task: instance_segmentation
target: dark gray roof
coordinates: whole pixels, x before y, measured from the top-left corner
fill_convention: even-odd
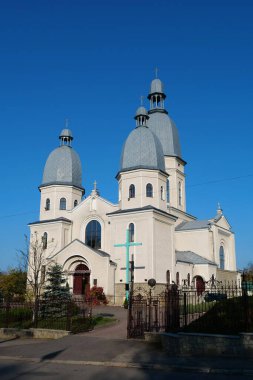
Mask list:
[[[146,123],[151,130],[158,138],[162,145],[164,155],[175,156],[181,158],[181,147],[180,145],[178,131],[175,124],[166,112],[162,112],[158,109],[152,109],[149,113],[149,119]]]
[[[108,215],[114,215],[127,213],[131,212],[146,211],[153,210],[161,213],[167,216],[171,217],[176,220],[177,220],[177,217],[164,211],[150,205],[139,208],[135,208],[129,209],[119,210],[105,214]]]
[[[66,184],[70,185],[75,186],[82,189],[82,173],[81,162],[79,156],[72,147],[66,145],[62,145],[51,152],[45,164],[42,182],[42,186],[54,184]]]
[[[145,126],[141,126],[134,129],[129,135],[123,147],[121,157],[120,168],[120,172],[123,171],[138,169],[140,168],[145,169],[149,169],[160,170],[165,172],[165,165],[162,146],[160,142],[157,137],[153,134],[151,130]]]
[[[199,264],[218,265],[213,262],[191,251],[176,251],[176,262],[181,262],[188,263],[196,265]]]
[[[28,224],[29,225],[40,224],[54,222],[61,222],[72,223],[72,221],[68,219],[63,217],[60,217],[58,218],[45,220],[33,222]]]
[[[190,230],[199,229],[208,229],[210,226],[211,222],[208,220],[192,220],[194,221],[184,222],[183,222],[176,227],[175,230],[178,231]]]

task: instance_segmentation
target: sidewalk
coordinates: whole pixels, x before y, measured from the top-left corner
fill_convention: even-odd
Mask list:
[[[116,325],[98,329],[91,332],[77,335],[72,335],[56,340],[17,339],[6,341],[0,341],[0,362],[9,360],[13,361],[34,362],[47,362],[74,365],[87,365],[109,367],[153,369],[160,370],[201,373],[239,374],[242,375],[253,375],[253,363],[252,359],[217,358],[169,357],[165,351],[158,347],[144,341],[136,340],[126,340],[124,336],[126,333],[125,326],[122,332],[122,328],[126,322],[125,317],[125,309],[121,310],[114,310],[115,315],[121,316],[120,322]],[[108,310],[101,309],[101,312],[106,313]]]

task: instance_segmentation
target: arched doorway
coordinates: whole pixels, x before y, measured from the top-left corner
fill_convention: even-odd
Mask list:
[[[200,295],[202,295],[202,294],[205,290],[205,283],[202,277],[201,276],[197,276],[195,277],[196,283],[196,288],[198,297]]]
[[[75,269],[74,277],[73,282],[73,294],[76,295],[87,295],[90,289],[90,271],[88,267],[84,264],[79,264]]]

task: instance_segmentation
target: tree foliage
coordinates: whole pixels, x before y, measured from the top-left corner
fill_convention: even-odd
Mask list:
[[[0,292],[5,301],[24,301],[25,297],[26,289],[26,281],[27,273],[22,270],[23,269],[16,268],[12,268],[7,271],[7,273],[1,273],[0,276]]]
[[[66,308],[71,298],[69,287],[63,272],[62,266],[58,264],[53,264],[48,270],[46,280],[47,278],[47,283],[44,288],[43,301],[43,313],[45,317],[59,317],[66,314]]]

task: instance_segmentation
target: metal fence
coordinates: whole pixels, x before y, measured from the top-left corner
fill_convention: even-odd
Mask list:
[[[37,302],[2,302],[0,305],[0,327],[8,328],[9,327],[27,329],[32,327],[65,330],[75,332],[80,332],[92,329],[92,303],[87,303],[82,300],[76,300],[60,301],[56,299],[51,299],[49,303],[42,300],[37,300]]]
[[[143,337],[145,332],[159,331],[172,332],[186,331],[191,332],[230,334],[236,334],[243,331],[253,331],[253,281],[248,281],[244,280],[239,283],[224,283],[217,281],[212,278],[209,282],[205,283],[205,287],[201,292],[196,288],[184,285],[179,288],[174,284],[164,286],[164,290],[159,294],[155,294],[154,289],[147,290],[141,287],[133,288],[130,293],[128,316],[128,338]]]

